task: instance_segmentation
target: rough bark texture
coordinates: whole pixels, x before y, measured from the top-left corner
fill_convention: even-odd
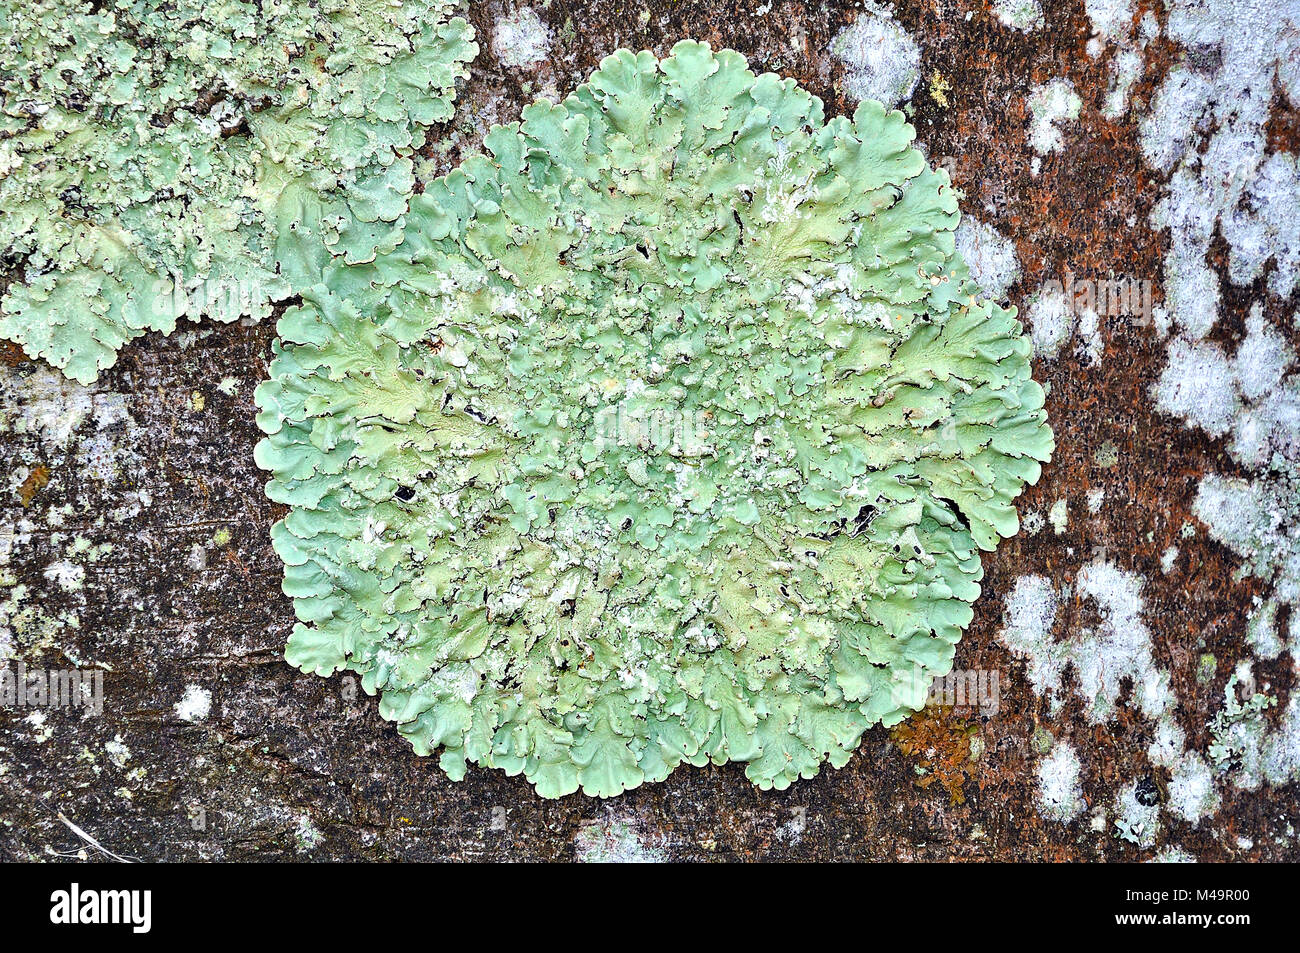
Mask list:
[[[81,388],[5,349],[0,465],[9,485],[0,500],[1,655],[32,668],[98,668],[104,670],[104,711],[0,708],[0,857],[35,860],[89,847],[59,820],[60,813],[113,852],[146,860],[343,859],[869,859],[1134,860],[1180,851],[1198,859],[1296,859],[1297,785],[1244,790],[1220,781],[1221,807],[1194,826],[1166,814],[1155,842],[1143,847],[1116,835],[1114,799],[1128,783],[1155,801],[1167,798],[1167,772],[1149,762],[1152,725],[1133,706],[1129,687],[1113,719],[1092,725],[1074,694],[1058,713],[1030,687],[1023,663],[999,642],[1005,600],[1018,577],[1034,572],[1067,587],[1082,566],[1102,556],[1141,577],[1156,664],[1170,671],[1188,746],[1204,751],[1233,666],[1250,656],[1243,632],[1261,581],[1233,579],[1239,558],[1209,537],[1190,509],[1205,471],[1234,472],[1221,443],[1157,411],[1150,391],[1165,364],[1166,342],[1141,322],[1108,317],[1100,327],[1106,358],[1093,365],[1067,345],[1056,361],[1037,363],[1059,449],[1021,509],[1045,515],[1056,500],[1068,500],[1069,524],[1013,538],[986,559],[985,591],[957,655],[957,668],[1000,673],[998,712],[933,707],[895,731],[872,729],[852,763],[774,794],[754,790],[739,767],[679,769],[667,780],[601,804],[579,795],[543,802],[524,781],[479,769],[457,784],[412,751],[351,679],[302,676],[280,658],[294,616],[267,533],[279,514],[261,493],[266,476],[254,467],[254,389],[265,373],[275,326],[201,324],[135,341],[94,388]],[[1168,242],[1148,221],[1164,180],[1143,163],[1136,122],[1181,49],[1161,38],[1148,44],[1132,110],[1114,122],[1101,116],[1109,60],[1085,53],[1092,26],[1081,1],[1045,3],[1045,26],[1025,34],[1002,25],[984,0],[903,0],[893,13],[921,47],[921,79],[909,106],[919,141],[965,194],[961,206],[1014,241],[1022,273],[1007,295],[1018,306],[1048,277],[1129,275],[1158,282]],[[826,101],[829,115],[853,110],[831,40],[863,11],[850,3],[552,0],[535,8],[552,33],[548,56],[530,67],[505,67],[493,49],[494,29],[509,6],[477,2],[470,11],[481,49],[454,124],[431,139],[429,171],[444,171],[475,146],[490,123],[510,121],[533,96],[564,94],[621,45],[664,53],[686,36],[743,51],[755,68],[792,76]],[[1083,810],[1069,823],[1047,817],[1041,807],[1034,733],[1041,726],[1080,754]],[[1035,83],[1068,77],[1084,103],[1079,120],[1061,124],[1065,144],[1032,173],[1027,98]],[[1229,285],[1216,337],[1239,340],[1249,301],[1285,304]],[[1296,677],[1289,655],[1254,664],[1256,682],[1284,706]],[[1096,623],[1092,604],[1066,596],[1060,609],[1068,630]],[[1274,148],[1295,148],[1296,114],[1276,103]],[[210,692],[210,712],[176,707],[189,690],[191,701]],[[1175,571],[1162,572],[1161,553],[1179,547]],[[1099,487],[1106,495],[1096,514],[1083,501]]]

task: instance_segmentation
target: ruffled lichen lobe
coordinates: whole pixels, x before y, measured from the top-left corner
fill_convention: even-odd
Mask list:
[[[866,100],[851,118],[824,119],[821,102],[787,79],[751,73],[738,53],[683,41],[666,60],[620,50],[561,104],[538,102],[485,138],[486,150],[412,199],[402,242],[385,254],[328,263],[320,281],[281,321],[271,376],[257,391],[270,496],[291,508],[272,533],[300,619],[285,654],[305,672],[354,671],[420,754],[441,749],[440,764],[457,779],[471,762],[525,775],[543,796],[614,795],[688,764],[742,762],[755,785],[775,789],[849,759],[867,726],[896,723],[923,705],[933,676],[946,673],[980,591],[981,553],[1018,529],[1014,500],[1054,446],[1015,313],[983,300],[953,247],[958,207],[945,173],[928,170],[903,115]]]
[[[411,158],[429,125],[450,118],[455,86],[476,50],[468,23],[452,16],[451,0],[410,0],[381,4],[336,0],[315,4],[130,0],[105,5],[66,0],[2,0],[0,12],[0,253],[6,261],[7,287],[0,286],[0,334],[84,384],[93,381],[127,342],[151,329],[171,333],[178,319],[261,317],[271,314],[271,303],[294,294],[301,274],[314,274],[317,256],[344,245],[352,256],[377,253],[400,240],[403,213],[415,183]]]

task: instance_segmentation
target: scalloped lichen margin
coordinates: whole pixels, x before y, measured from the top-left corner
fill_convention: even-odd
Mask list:
[[[304,276],[318,276],[319,255],[331,244],[371,257],[396,245],[414,180],[411,156],[426,126],[450,118],[456,82],[477,50],[468,23],[450,16],[453,0],[278,2],[124,0],[94,5],[76,0],[0,0],[0,257],[10,283],[0,304],[0,333],[85,384],[94,380],[128,341],[150,330],[173,331],[178,318],[267,316],[270,303],[295,293]]]
[[[683,41],[666,60],[620,50],[560,105],[539,101],[485,138],[487,149],[413,199],[403,244],[368,263],[330,263],[324,281],[281,319],[270,379],[259,386],[259,464],[273,473],[268,495],[291,509],[272,531],[299,619],[285,656],[305,672],[354,671],[421,755],[441,748],[441,767],[458,780],[469,761],[526,776],[543,796],[615,795],[689,764],[745,762],[748,778],[766,790],[847,762],[870,724],[894,724],[923,704],[932,676],[946,673],[980,590],[981,554],[1019,527],[1013,501],[1054,447],[1015,312],[980,300],[952,242],[959,211],[945,173],[928,170],[902,114],[867,100],[852,117],[824,120],[821,102],[788,79],[750,73],[741,54]]]

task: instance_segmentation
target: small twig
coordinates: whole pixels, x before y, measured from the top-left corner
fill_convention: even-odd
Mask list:
[[[56,811],[40,797],[36,798],[46,809],[51,811],[66,827],[88,845],[107,857],[121,863],[131,863],[138,862],[138,858],[121,856],[104,847],[99,841],[70,820],[61,812]],[[58,852],[59,856],[75,856],[74,852]]]
[[[63,813],[57,813],[58,819],[74,833],[88,844],[106,856],[121,863],[131,863],[136,862],[137,858],[129,858],[121,856],[107,849],[97,840],[71,821]]]

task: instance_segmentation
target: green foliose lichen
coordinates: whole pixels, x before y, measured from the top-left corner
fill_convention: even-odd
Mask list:
[[[260,465],[274,473],[268,495],[291,508],[272,532],[299,618],[285,655],[304,672],[354,671],[421,755],[440,749],[444,770],[460,779],[468,761],[525,775],[543,796],[610,795],[666,777],[677,765],[736,762],[765,790],[847,762],[870,724],[895,724],[924,703],[932,676],[947,672],[980,590],[981,553],[1018,529],[1013,501],[1054,447],[1015,313],[981,300],[952,242],[959,212],[945,173],[928,170],[902,114],[867,100],[851,118],[824,119],[821,102],[787,79],[750,73],[741,55],[685,41],[666,60],[620,50],[560,105],[540,101],[486,137],[486,150],[412,199],[402,243],[361,263],[328,262],[322,282],[281,319],[270,379],[259,386]]]
[[[178,318],[264,316],[270,302],[291,295],[301,275],[317,275],[318,258],[333,245],[360,257],[389,249],[400,240],[403,214],[414,183],[410,156],[430,124],[450,118],[455,82],[476,50],[468,23],[450,17],[452,0],[282,2],[120,0],[93,4],[76,0],[0,0],[0,256],[10,281],[0,304],[0,333],[84,383],[93,380],[126,342],[148,330],[172,331]]]

